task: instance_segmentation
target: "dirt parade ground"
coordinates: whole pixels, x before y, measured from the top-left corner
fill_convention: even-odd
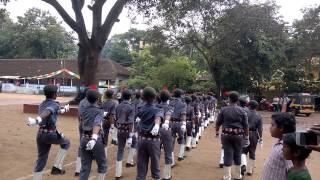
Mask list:
[[[42,101],[44,97],[35,95],[6,94],[0,93],[0,154],[0,180],[17,180],[32,179],[32,173],[36,158],[37,153],[36,146],[36,138],[37,127],[27,127],[25,123],[28,116],[36,118],[36,114],[24,114],[22,103],[38,103]],[[172,169],[173,180],[220,180],[224,172],[218,166],[221,145],[219,139],[215,138],[214,125],[210,125],[206,130],[196,149],[186,153],[186,157],[184,161],[176,161],[177,165]],[[76,117],[59,116],[57,126],[60,131],[71,140],[71,145],[64,163],[66,174],[61,176],[54,176],[50,175],[51,166],[60,146],[52,145],[47,165],[44,171],[44,180],[63,180],[78,179],[74,177],[75,163],[77,153],[77,149],[79,145],[78,122]],[[276,140],[270,136],[269,130],[271,113],[267,112],[259,112],[263,115],[264,126],[263,139],[264,141],[263,148],[257,147],[257,158],[256,167],[254,171],[254,176],[250,177],[246,176],[245,179],[251,180],[255,180],[259,179],[263,165],[269,153],[272,146]],[[320,157],[320,153],[314,151],[307,160],[307,166],[313,179],[315,180],[320,179],[319,167]],[[117,147],[108,144],[108,171],[106,179],[114,179],[115,161]],[[316,113],[308,117],[301,116],[297,117],[298,130],[302,130],[315,123],[320,123],[320,114]],[[127,152],[126,150],[123,166],[123,180],[131,180],[135,179],[136,171],[136,167],[130,168],[125,168],[125,163]],[[97,172],[95,162],[93,162],[92,171],[89,179],[96,179]],[[67,101],[71,98],[58,98],[58,101]],[[161,171],[163,167],[163,152],[161,155]],[[150,172],[147,179],[151,179]],[[175,151],[179,150],[176,146]]]

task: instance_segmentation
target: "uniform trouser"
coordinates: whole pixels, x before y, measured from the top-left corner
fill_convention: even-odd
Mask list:
[[[108,143],[109,132],[111,127],[110,125],[109,125],[104,125],[103,128],[103,142],[106,147]]]
[[[52,144],[55,144],[60,145],[61,148],[66,150],[69,148],[70,144],[70,140],[62,137],[56,131],[51,133],[38,132],[36,142],[37,140],[38,157],[34,171],[35,172],[41,172],[44,168],[47,162],[48,157],[50,149]]]
[[[250,143],[250,145],[248,147],[244,148],[243,149],[243,153],[247,155],[249,152],[249,158],[253,160],[255,160],[255,154],[257,145],[259,138],[258,133],[255,131],[250,131],[249,137]]]
[[[172,142],[172,150],[174,150],[175,140],[178,135],[177,142],[178,140],[178,144],[185,144],[184,132],[181,129],[181,123],[172,123],[171,130],[173,139]]]
[[[129,132],[125,132],[121,131],[118,130],[117,139],[118,137],[118,144],[117,157],[117,161],[122,161],[127,139],[129,138]],[[135,147],[137,143],[137,139],[134,135],[132,138],[132,143],[131,147]]]
[[[165,164],[172,164],[172,151],[173,153],[172,146],[172,136],[171,129],[166,130],[161,128],[160,131],[161,142],[163,146],[164,150],[165,162]]]
[[[222,134],[221,137],[222,145],[224,152],[224,165],[227,166],[231,166],[234,161],[235,166],[236,165],[241,165],[241,160],[243,136],[241,135],[230,135]]]
[[[89,177],[91,169],[92,161],[94,159],[96,160],[97,164],[97,169],[98,173],[103,173],[103,174],[107,172],[107,163],[105,151],[103,142],[101,137],[98,138],[96,143],[93,149],[91,150],[86,150],[86,146],[89,140],[91,139],[87,138],[83,137],[84,138],[81,138],[80,146],[81,152],[80,150],[81,160],[81,169],[79,179],[82,180],[87,180]]]
[[[197,134],[199,131],[199,124],[196,123],[195,126],[195,131],[196,132],[192,133],[192,137],[196,138]]]
[[[193,125],[191,121],[187,121],[186,126],[186,136],[192,136],[192,131]]]
[[[149,158],[150,158],[151,162],[151,172],[152,178],[156,179],[160,179],[160,141],[149,140],[145,140],[139,139],[137,147],[137,175],[136,180],[145,180],[147,175]]]

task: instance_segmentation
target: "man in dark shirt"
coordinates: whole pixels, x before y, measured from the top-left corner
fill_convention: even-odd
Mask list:
[[[36,119],[28,117],[27,124],[28,126],[39,125],[39,130],[37,134],[37,139],[36,137],[38,152],[38,157],[34,171],[34,175],[33,180],[42,180],[42,171],[46,164],[51,146],[53,144],[60,145],[61,148],[58,153],[54,162],[52,169],[51,174],[55,175],[59,174],[63,174],[66,172],[62,169],[63,165],[63,162],[70,144],[69,139],[65,138],[63,134],[59,132],[56,128],[57,116],[60,113],[64,113],[69,111],[69,105],[67,105],[62,109],[59,104],[55,100],[57,96],[57,87],[53,85],[48,85],[44,87],[44,94],[46,98],[39,106],[38,113],[39,115]]]
[[[186,104],[182,101],[181,97],[183,93],[184,92],[180,89],[176,89],[173,94],[174,96],[173,100],[171,102],[170,100],[170,105],[173,109],[173,112],[171,116],[172,128],[173,143],[172,147],[174,151],[175,141],[176,137],[178,136],[177,140],[180,147],[178,156],[178,160],[180,161],[184,159],[185,143],[184,133],[186,132]]]
[[[79,116],[81,120],[81,126],[82,134],[80,143],[81,157],[81,168],[79,178],[79,180],[87,180],[90,174],[92,161],[95,159],[97,163],[98,169],[98,175],[97,180],[104,180],[107,169],[106,156],[104,148],[103,136],[102,129],[102,125],[104,120],[105,114],[102,108],[97,104],[100,100],[100,94],[95,90],[88,90],[86,94],[86,101],[83,101],[79,107]]]
[[[191,96],[192,102],[189,104],[193,107],[195,115],[194,118],[194,126],[195,128],[193,133],[192,131],[192,139],[191,144],[192,148],[196,148],[199,138],[199,125],[200,127],[199,121],[200,113],[198,100],[196,95],[193,95]]]
[[[160,179],[160,162],[159,164],[160,156],[160,134],[159,134],[161,119],[163,119],[163,111],[155,106],[154,102],[156,95],[156,91],[152,88],[148,87],[143,90],[143,97],[145,104],[138,110],[137,117],[140,118],[138,129],[139,133],[139,139],[137,149],[138,153],[137,154],[137,173],[136,180],[145,180],[147,175],[149,158],[151,161],[151,173],[153,179]]]
[[[137,115],[138,110],[143,104],[143,102],[141,98],[141,93],[140,91],[136,91],[135,93],[135,97],[132,103],[134,110],[135,115],[134,130],[134,134],[132,138],[134,142],[136,142],[138,137],[138,133],[137,130],[138,126],[139,118],[136,118],[136,113]],[[136,153],[136,149],[137,143],[132,143],[130,147],[129,152],[127,159],[126,167],[134,167],[135,165],[134,161],[134,157]]]
[[[247,115],[242,108],[237,105],[239,98],[239,94],[236,92],[231,92],[229,96],[230,101],[230,105],[222,108],[218,116],[216,124],[216,136],[219,137],[219,130],[222,125],[222,132],[221,139],[224,152],[224,173],[223,180],[231,180],[231,166],[234,161],[235,166],[235,170],[234,179],[242,179],[241,170],[241,160],[242,146],[247,147],[249,144],[249,134],[248,119]]]
[[[122,175],[122,162],[123,158],[124,150],[126,143],[130,146],[134,143],[136,143],[133,138],[134,135],[133,131],[134,121],[135,111],[134,113],[134,108],[131,103],[131,92],[128,90],[124,90],[122,93],[122,100],[120,104],[116,107],[116,115],[118,134],[118,148],[117,152],[116,171],[115,175],[116,179],[119,179]]]
[[[103,139],[105,146],[107,146],[109,134],[110,129],[112,131],[113,131],[115,127],[114,122],[115,124],[115,114],[116,104],[113,100],[114,91],[112,90],[107,90],[105,93],[105,100],[102,105],[102,107],[103,109],[106,114],[105,119],[103,122],[103,132],[104,134]],[[107,148],[105,148],[106,154],[107,156]]]
[[[251,100],[249,103],[249,107],[250,109],[248,113],[249,134],[250,145],[248,147],[244,148],[243,152],[245,155],[246,156],[249,152],[249,158],[247,172],[248,175],[252,175],[254,166],[255,164],[255,153],[257,145],[258,142],[262,143],[262,132],[263,128],[262,123],[262,118],[256,111],[258,104],[259,103],[254,100]]]
[[[172,153],[172,134],[170,124],[170,119],[173,111],[173,107],[169,106],[168,100],[170,99],[170,95],[168,91],[161,91],[159,97],[160,99],[160,103],[155,106],[159,108],[164,112],[164,117],[161,122],[162,125],[160,131],[161,142],[164,150],[165,164],[163,172],[163,179],[166,180],[171,178],[171,165],[173,164]]]
[[[186,136],[186,150],[189,151],[190,151],[191,148],[192,134],[195,130],[195,124],[194,120],[195,116],[194,108],[191,104],[192,99],[188,96],[186,96],[185,99],[186,105],[187,103],[186,112],[186,129],[187,127]]]

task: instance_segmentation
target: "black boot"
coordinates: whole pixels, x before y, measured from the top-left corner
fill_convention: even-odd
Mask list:
[[[54,175],[60,175],[65,174],[65,170],[62,170],[55,167],[52,167],[52,169],[51,174]]]
[[[126,164],[127,169],[128,168],[133,167],[135,167],[135,164],[127,163]]]

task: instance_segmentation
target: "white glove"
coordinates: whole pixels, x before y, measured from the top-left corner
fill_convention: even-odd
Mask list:
[[[202,121],[201,126],[204,126],[204,122],[203,123]]]
[[[139,123],[141,119],[138,117],[137,117],[135,121],[137,123]]]
[[[248,147],[250,144],[249,137],[245,137],[244,140],[243,148],[244,147]]]
[[[131,146],[132,144],[132,137],[129,137],[127,140],[127,146]]]
[[[42,118],[38,116],[38,117],[34,119],[35,118],[28,117],[26,124],[29,126],[32,126],[38,124],[42,121]]]
[[[155,124],[152,130],[151,129],[151,134],[154,136],[158,135],[159,131],[159,127],[160,129],[159,124]]]
[[[258,142],[259,143],[261,148],[263,147],[263,140],[261,139],[259,139]]]
[[[92,137],[92,139],[88,142],[86,146],[86,150],[92,150],[94,147],[98,138],[98,135],[97,134],[93,134]]]
[[[169,120],[164,120],[166,121],[162,124],[162,128],[166,130],[170,129],[169,128]]]
[[[106,117],[108,114],[108,112],[103,112],[103,117]]]
[[[68,104],[64,106],[65,111],[68,112],[69,112],[70,108],[70,105]]]
[[[181,126],[181,130],[182,132],[186,132],[186,123],[187,122],[183,121]]]
[[[68,105],[66,105],[61,109],[58,111],[62,114],[68,112],[70,109],[69,103]]]

